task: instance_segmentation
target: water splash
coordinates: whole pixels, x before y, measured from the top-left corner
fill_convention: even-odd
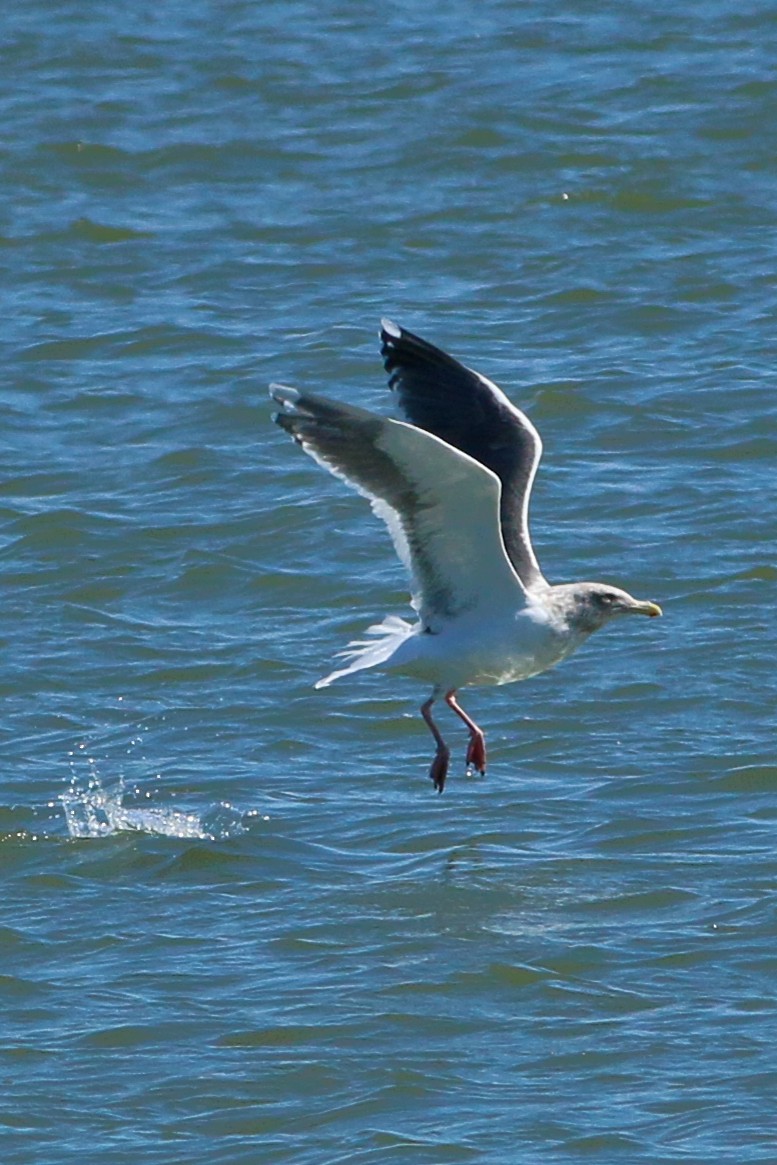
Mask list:
[[[95,760],[82,744],[71,755],[71,784],[68,791],[60,795],[68,833],[71,838],[99,838],[122,832],[138,832],[175,838],[210,840],[221,840],[245,834],[244,815],[226,802],[215,804],[200,813],[166,806],[137,804],[138,790],[128,795],[123,777],[109,784],[102,780]],[[85,772],[78,772],[85,765]]]
[[[122,832],[132,831],[175,838],[210,840],[223,840],[246,832],[242,814],[227,803],[217,804],[200,813],[164,806],[139,806],[125,803],[125,791],[122,783],[112,789],[107,789],[99,782],[91,781],[86,788],[75,787],[60,796],[69,835],[73,838],[99,838]]]

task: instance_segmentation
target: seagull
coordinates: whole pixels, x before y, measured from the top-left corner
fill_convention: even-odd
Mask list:
[[[341,653],[347,663],[316,683],[318,689],[360,670],[375,667],[416,678],[432,688],[420,711],[437,745],[429,775],[438,793],[444,792],[451,752],[431,712],[440,697],[468,728],[467,771],[486,772],[485,734],[457,701],[457,690],[466,685],[501,685],[535,676],[567,658],[594,632],[616,617],[633,613],[653,617],[663,614],[657,603],[636,599],[618,587],[590,581],[552,585],[544,578],[531,543],[528,517],[530,493],[542,451],[541,437],[527,416],[491,381],[408,330],[385,318],[380,329],[381,354],[405,421],[397,420],[280,384],[270,385],[270,393],[282,410],[273,418],[312,458],[368,499],[374,512],[386,523],[397,553],[409,573],[415,624],[390,615]]]

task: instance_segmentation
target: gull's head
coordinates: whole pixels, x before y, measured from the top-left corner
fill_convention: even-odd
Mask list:
[[[650,618],[662,615],[662,609],[654,602],[636,599],[624,590],[607,584],[597,583],[581,583],[556,589],[563,590],[568,623],[585,632],[593,632],[618,615],[646,615]]]

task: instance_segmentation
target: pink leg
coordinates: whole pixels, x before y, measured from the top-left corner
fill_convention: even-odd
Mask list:
[[[434,738],[437,745],[437,750],[430,769],[430,778],[439,793],[443,793],[449,765],[450,751],[431,715],[431,709],[435,699],[434,693],[421,707],[421,713]]]
[[[468,728],[470,736],[466,757],[466,762],[468,770],[474,767],[481,775],[485,775],[486,763],[486,750],[484,733],[459,705],[455,697],[456,691],[452,690],[445,694],[445,703],[458,715]]]

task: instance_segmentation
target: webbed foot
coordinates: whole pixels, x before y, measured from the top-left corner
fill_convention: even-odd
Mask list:
[[[439,795],[443,792],[448,772],[450,756],[450,752],[446,745],[438,748],[432,763],[429,775]]]

